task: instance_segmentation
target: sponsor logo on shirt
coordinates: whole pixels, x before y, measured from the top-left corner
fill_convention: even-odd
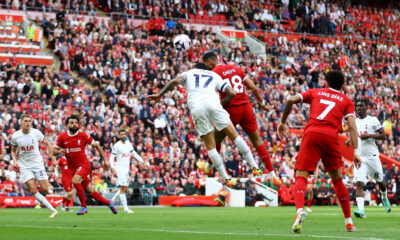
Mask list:
[[[22,151],[34,151],[34,146],[27,146],[25,147],[23,146],[19,149]]]

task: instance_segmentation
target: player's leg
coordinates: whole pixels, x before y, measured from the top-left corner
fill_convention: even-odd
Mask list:
[[[382,202],[387,213],[391,212],[391,205],[387,195],[387,187],[385,181],[384,183],[384,178],[383,174],[382,165],[380,160],[379,157],[375,157],[370,159],[367,164],[368,170],[368,174],[374,178],[374,180],[378,183],[382,196]]]
[[[312,184],[307,184],[306,186],[308,194],[307,199],[307,212],[312,212],[311,207],[313,200],[313,193]]]
[[[197,162],[197,167],[208,175],[212,175],[212,171],[213,163],[210,158],[208,158],[205,164],[202,162]],[[226,136],[224,132],[222,131],[220,131],[214,130],[214,136],[216,144],[216,149],[219,154],[221,149],[221,144],[223,140]]]
[[[239,151],[251,168],[253,168],[253,172],[257,172],[257,175],[259,175],[258,172],[260,172],[257,164],[254,159],[250,149],[246,142],[239,136],[237,132],[232,123],[231,122],[228,126],[223,129],[223,131],[234,143]]]
[[[126,194],[128,190],[128,186],[120,186],[120,195],[119,195],[121,203],[124,209],[124,212],[129,214],[132,213],[133,213],[133,211],[129,209],[127,203]]]
[[[49,217],[52,218],[56,217],[58,213],[56,209],[54,209],[54,208],[42,194],[36,190],[35,198],[41,203],[49,209],[52,213]],[[38,180],[40,187],[45,194],[49,192],[48,191],[49,184],[47,178],[47,174],[45,179]],[[36,183],[37,182],[33,183],[36,184]],[[36,189],[36,186],[35,187]]]
[[[358,168],[354,167],[354,180],[356,183],[356,201],[358,208],[354,213],[355,216],[359,218],[366,218],[366,215],[364,209],[364,201],[365,203],[364,194],[364,186],[365,182],[368,178],[367,177],[367,168],[365,160],[367,159],[362,159],[363,161],[360,167]]]
[[[79,215],[81,215],[87,213],[87,208],[85,195],[85,191],[81,183],[83,179],[83,177],[77,174],[75,174],[72,179],[72,183],[74,187],[76,190],[76,194],[77,194],[80,201],[81,209],[76,213]]]
[[[117,193],[116,191],[115,193],[111,199],[114,203],[115,201],[115,199],[120,196],[121,190],[122,189],[118,189]]]
[[[69,207],[71,206],[73,195],[73,191],[71,187],[70,191],[67,191],[66,189],[66,194],[64,195],[63,202],[60,206],[63,211],[69,211]]]
[[[115,214],[119,213],[118,212],[117,209],[114,205],[113,202],[103,197],[100,193],[96,192],[93,184],[91,184],[91,182],[89,178],[85,175],[87,177],[83,177],[82,184],[82,186],[89,195],[98,202],[103,204],[109,206],[110,210]]]
[[[293,225],[292,226],[292,232],[296,233],[300,233],[302,230],[302,225],[306,218],[307,214],[304,210],[304,198],[306,190],[307,179],[309,174],[308,171],[300,170],[296,170],[295,187],[295,192],[294,197],[296,208],[296,214]]]
[[[209,157],[213,163],[215,167],[220,174],[224,181],[230,186],[235,185],[235,183],[231,181],[231,177],[228,175],[224,164],[222,159],[220,155],[217,151],[215,147],[215,142],[214,135],[213,131],[210,132],[202,136],[202,138],[204,142],[208,152]]]

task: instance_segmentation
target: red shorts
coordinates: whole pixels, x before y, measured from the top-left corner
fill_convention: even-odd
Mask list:
[[[90,178],[91,170],[91,166],[89,165],[81,165],[75,170],[74,175],[78,175],[82,177],[82,179],[83,179],[81,183],[84,189],[86,189],[88,185],[89,185],[91,181]]]
[[[258,130],[258,125],[252,108],[250,102],[249,104],[245,104],[236,106],[232,106],[225,108],[224,109],[229,113],[231,121],[235,127],[238,123],[244,131],[248,134],[254,132]]]
[[[63,170],[62,175],[62,185],[65,191],[68,192],[72,191],[72,175],[69,169],[67,170]]]
[[[300,170],[307,171],[313,174],[320,159],[321,160],[327,172],[339,169],[343,166],[342,156],[339,150],[339,143],[338,134],[330,135],[318,132],[312,131],[308,131],[304,133],[299,152],[297,155],[296,160],[295,170]]]

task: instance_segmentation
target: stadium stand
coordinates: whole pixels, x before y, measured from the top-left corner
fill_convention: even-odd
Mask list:
[[[186,90],[177,88],[155,107],[149,104],[147,96],[158,91],[165,83],[200,59],[203,53],[210,50],[217,51],[225,62],[240,65],[262,91],[264,98],[276,108],[269,113],[263,112],[258,104],[254,104],[254,110],[259,124],[261,137],[267,143],[277,176],[284,180],[284,204],[291,203],[290,192],[294,172],[289,163],[299,149],[300,134],[293,133],[284,139],[277,138],[276,129],[286,98],[290,95],[324,85],[324,73],[332,69],[344,71],[346,78],[346,93],[353,99],[364,97],[370,100],[370,114],[377,116],[383,125],[387,136],[386,141],[378,141],[380,151],[390,158],[400,162],[400,135],[399,112],[400,97],[399,20],[398,3],[392,1],[383,8],[371,8],[371,3],[365,6],[352,6],[350,1],[295,1],[276,0],[270,1],[226,1],[180,1],[179,5],[171,1],[155,1],[148,5],[140,1],[27,1],[1,1],[1,8],[13,11],[40,11],[35,15],[29,15],[31,22],[42,28],[46,46],[61,62],[56,70],[52,65],[53,56],[41,56],[42,48],[32,42],[28,33],[19,31],[15,34],[10,26],[0,26],[0,113],[0,194],[26,196],[27,194],[10,162],[10,137],[19,126],[18,117],[27,112],[35,118],[34,126],[42,131],[54,143],[58,134],[65,129],[64,121],[68,115],[77,114],[84,119],[81,128],[101,143],[109,157],[111,146],[117,141],[116,134],[120,127],[127,127],[134,147],[149,166],[132,163],[131,188],[131,203],[152,202],[145,198],[146,189],[154,188],[158,196],[182,194],[189,177],[193,178],[198,193],[204,194],[204,174],[194,166],[196,161],[207,159],[207,153],[196,133],[185,105]],[[242,41],[233,38],[229,45],[219,41],[213,29],[222,27],[245,30],[266,44],[266,59],[256,57]],[[221,150],[224,159],[233,163],[229,165],[235,177],[246,177],[251,171],[226,139]],[[99,156],[89,147],[88,156],[95,170],[92,177],[94,184],[106,183],[109,191],[115,188],[115,179],[110,172],[102,169]],[[386,165],[384,170],[392,203],[399,204],[400,188],[399,167]],[[172,40],[178,33],[187,33],[192,40],[192,47],[185,54],[173,51]],[[302,129],[307,118],[308,107],[297,105],[289,120],[293,129]],[[333,191],[329,179],[321,165],[320,174],[313,186],[316,197],[320,191]],[[61,188],[61,178],[44,154],[51,183],[55,191]],[[343,175],[350,189],[354,188],[351,163],[346,162]],[[366,187],[372,193],[370,201],[379,204],[379,194],[373,182]],[[334,204],[335,198],[321,199],[320,204]],[[262,180],[265,185],[277,189],[270,181]],[[250,144],[249,140],[239,128],[240,135]],[[156,124],[156,119],[162,118],[164,124]],[[259,161],[256,150],[254,156]]]

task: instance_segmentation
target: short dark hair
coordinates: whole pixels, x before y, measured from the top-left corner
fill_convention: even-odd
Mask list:
[[[79,124],[79,117],[75,115],[72,115],[68,117],[65,122],[66,126],[69,122],[69,120],[75,119],[75,121],[76,119]]]
[[[123,128],[122,128],[120,129],[119,129],[118,133],[124,132],[127,133],[127,129]]]
[[[334,70],[327,73],[325,78],[329,85],[329,87],[333,88],[337,90],[340,90],[344,84],[344,76],[342,72]]]
[[[203,63],[201,62],[197,62],[194,67],[196,69],[198,69],[209,70],[207,66]]]
[[[207,52],[203,55],[202,60],[205,61],[210,60],[214,60],[214,61],[218,60],[218,57],[216,53],[212,51],[208,51],[210,52]]]
[[[362,98],[363,99],[358,99],[356,102],[356,104],[361,103],[366,106],[368,106],[368,99]]]

